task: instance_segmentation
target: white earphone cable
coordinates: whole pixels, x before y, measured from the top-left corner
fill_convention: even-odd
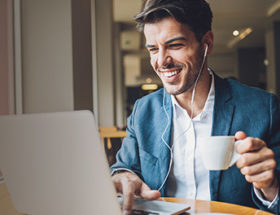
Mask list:
[[[162,134],[161,138],[164,143],[170,151],[170,161],[168,171],[164,180],[160,187],[159,186],[158,191],[160,191],[166,182],[171,170],[172,165],[173,161],[173,145],[170,147],[166,142],[163,136],[164,136],[165,133],[167,129],[170,122],[170,119],[165,107],[165,90],[163,93],[163,107],[168,120],[168,122],[165,128],[163,133]],[[195,93],[195,89],[198,81],[201,75],[204,65],[207,54],[208,49],[208,45],[206,43],[206,46],[202,63],[199,73],[196,79],[192,93],[191,106],[191,113],[190,120],[191,120],[189,125],[185,131],[182,133],[185,133],[189,128],[191,124],[193,115],[193,105]]]

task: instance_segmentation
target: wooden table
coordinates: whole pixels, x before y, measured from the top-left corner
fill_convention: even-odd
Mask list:
[[[0,214],[3,215],[20,215],[22,214],[18,213],[14,207],[9,194],[6,186],[5,183],[1,183],[0,186]]]
[[[270,213],[252,208],[238,205],[220,202],[214,201],[195,200],[189,199],[168,198],[161,198],[161,200],[170,202],[185,203],[189,204],[192,208],[186,214],[207,213],[224,213],[240,215],[272,215],[272,213]]]
[[[161,200],[165,201],[181,203],[185,203],[190,204],[191,208],[189,212],[185,214],[189,214],[193,215],[197,213],[223,213],[243,215],[273,215],[270,213],[259,210],[247,207],[231,204],[219,202],[212,201],[194,200],[189,199],[167,198],[161,198]],[[0,184],[0,214],[3,215],[22,215],[16,211],[13,205],[5,183],[1,183],[3,184]]]

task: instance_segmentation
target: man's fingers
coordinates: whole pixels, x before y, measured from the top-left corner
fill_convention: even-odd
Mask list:
[[[115,177],[117,176],[113,176],[112,179],[113,183],[117,193],[122,193],[122,186],[121,181],[117,178]]]
[[[160,192],[156,190],[152,190],[144,183],[143,182],[140,190],[140,197],[141,197],[147,200],[153,200],[157,199],[161,196]]]
[[[245,133],[242,131],[238,131],[237,133],[236,131],[235,138],[237,140],[241,140],[246,138],[247,137]]]
[[[235,138],[237,140],[242,140],[237,145],[237,152],[241,154],[248,152],[257,151],[261,149],[262,147],[266,146],[265,142],[262,140],[258,138],[247,137],[245,133],[242,131],[238,131],[237,133],[236,131]]]
[[[236,140],[241,140],[237,144],[236,151],[242,156],[237,160],[236,165],[240,170],[245,177],[246,181],[253,184],[255,188],[261,189],[264,195],[267,200],[272,201],[275,197],[278,191],[279,187],[277,180],[275,180],[275,174],[276,162],[274,158],[274,152],[266,146],[266,143],[262,140],[258,138],[247,137],[244,132],[238,131],[240,132],[236,132],[235,137]]]
[[[135,184],[126,178],[123,178],[122,181],[122,185],[123,201],[123,210],[126,211],[130,211],[132,209],[133,205],[135,190]]]
[[[241,169],[242,168],[248,166],[254,165],[258,163],[272,159],[274,160],[274,153],[271,149],[264,147],[259,151],[257,152],[251,152],[242,154],[240,158],[238,159],[236,163],[237,167]]]
[[[257,151],[266,146],[266,143],[260,139],[259,138],[255,138],[249,137],[244,139],[237,144],[237,148],[236,149],[238,153],[243,154],[247,152],[250,152]]]
[[[135,194],[139,193],[139,190],[143,182],[137,175],[130,172],[124,172],[114,175],[112,178],[113,181],[117,191],[118,192],[123,194],[123,206],[124,214],[129,214],[129,212],[132,208]]]
[[[154,200],[159,198],[161,194],[160,193],[160,192],[155,190],[151,190],[138,176],[132,173],[128,172],[125,172],[114,175],[112,178],[113,181],[117,191],[123,194],[123,212],[128,215],[133,207],[133,204],[135,195],[139,196],[147,200]]]
[[[269,187],[273,181],[274,177],[275,177],[274,172],[273,170],[268,170],[270,171],[265,171],[255,175],[250,176],[248,175],[245,176],[246,180],[250,183],[254,183],[253,184],[256,188],[261,189]]]
[[[259,163],[249,166],[245,166],[242,168],[241,169],[241,173],[244,175],[252,176],[260,173],[265,171],[272,170],[276,167],[276,161],[273,159],[269,159]]]
[[[150,190],[152,191],[147,191],[142,193],[141,197],[147,200],[155,200],[161,197],[161,193],[159,191],[155,190]]]

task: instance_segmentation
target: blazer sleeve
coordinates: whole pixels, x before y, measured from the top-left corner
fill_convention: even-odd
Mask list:
[[[270,125],[268,137],[267,142],[267,146],[273,150],[275,154],[275,159],[277,163],[276,172],[276,176],[279,183],[280,179],[280,101],[278,97],[274,95],[270,95],[270,105],[269,109],[270,115]],[[252,188],[252,197],[254,202],[260,209],[273,212],[274,213],[279,214],[280,212],[280,198],[278,198],[277,206],[269,209],[265,206],[260,201],[255,194],[253,187]],[[278,194],[279,197],[280,192],[280,188]]]
[[[141,169],[139,157],[139,150],[137,138],[135,132],[134,123],[135,119],[137,116],[137,111],[139,100],[137,100],[134,106],[132,113],[128,118],[127,123],[127,135],[123,140],[121,148],[118,152],[116,156],[116,163],[112,165],[110,170],[112,174],[117,171],[124,171],[126,170],[132,172],[136,174],[141,178]]]

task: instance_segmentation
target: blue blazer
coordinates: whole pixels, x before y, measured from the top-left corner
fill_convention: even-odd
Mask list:
[[[170,151],[163,141],[171,146],[171,132],[173,111],[171,99],[170,95],[163,89],[144,97],[136,101],[132,114],[128,119],[127,130],[127,136],[124,140],[121,148],[117,155],[117,162],[111,167],[111,171],[121,168],[129,169],[134,172],[152,189],[159,189],[163,182],[168,172],[170,160]],[[276,96],[259,89],[253,88],[243,85],[236,81],[228,79],[223,79],[215,75],[215,97],[212,130],[212,136],[223,135],[233,135],[238,131],[244,131],[248,136],[257,137],[265,141],[269,147],[274,151],[277,164],[277,176],[279,181],[280,165],[280,101]],[[268,210],[258,200],[254,194],[252,184],[247,182],[238,168],[235,165],[224,171],[210,171],[210,192],[211,200],[220,201],[248,206]],[[166,196],[166,186],[169,185],[165,183],[161,191],[162,196]]]

